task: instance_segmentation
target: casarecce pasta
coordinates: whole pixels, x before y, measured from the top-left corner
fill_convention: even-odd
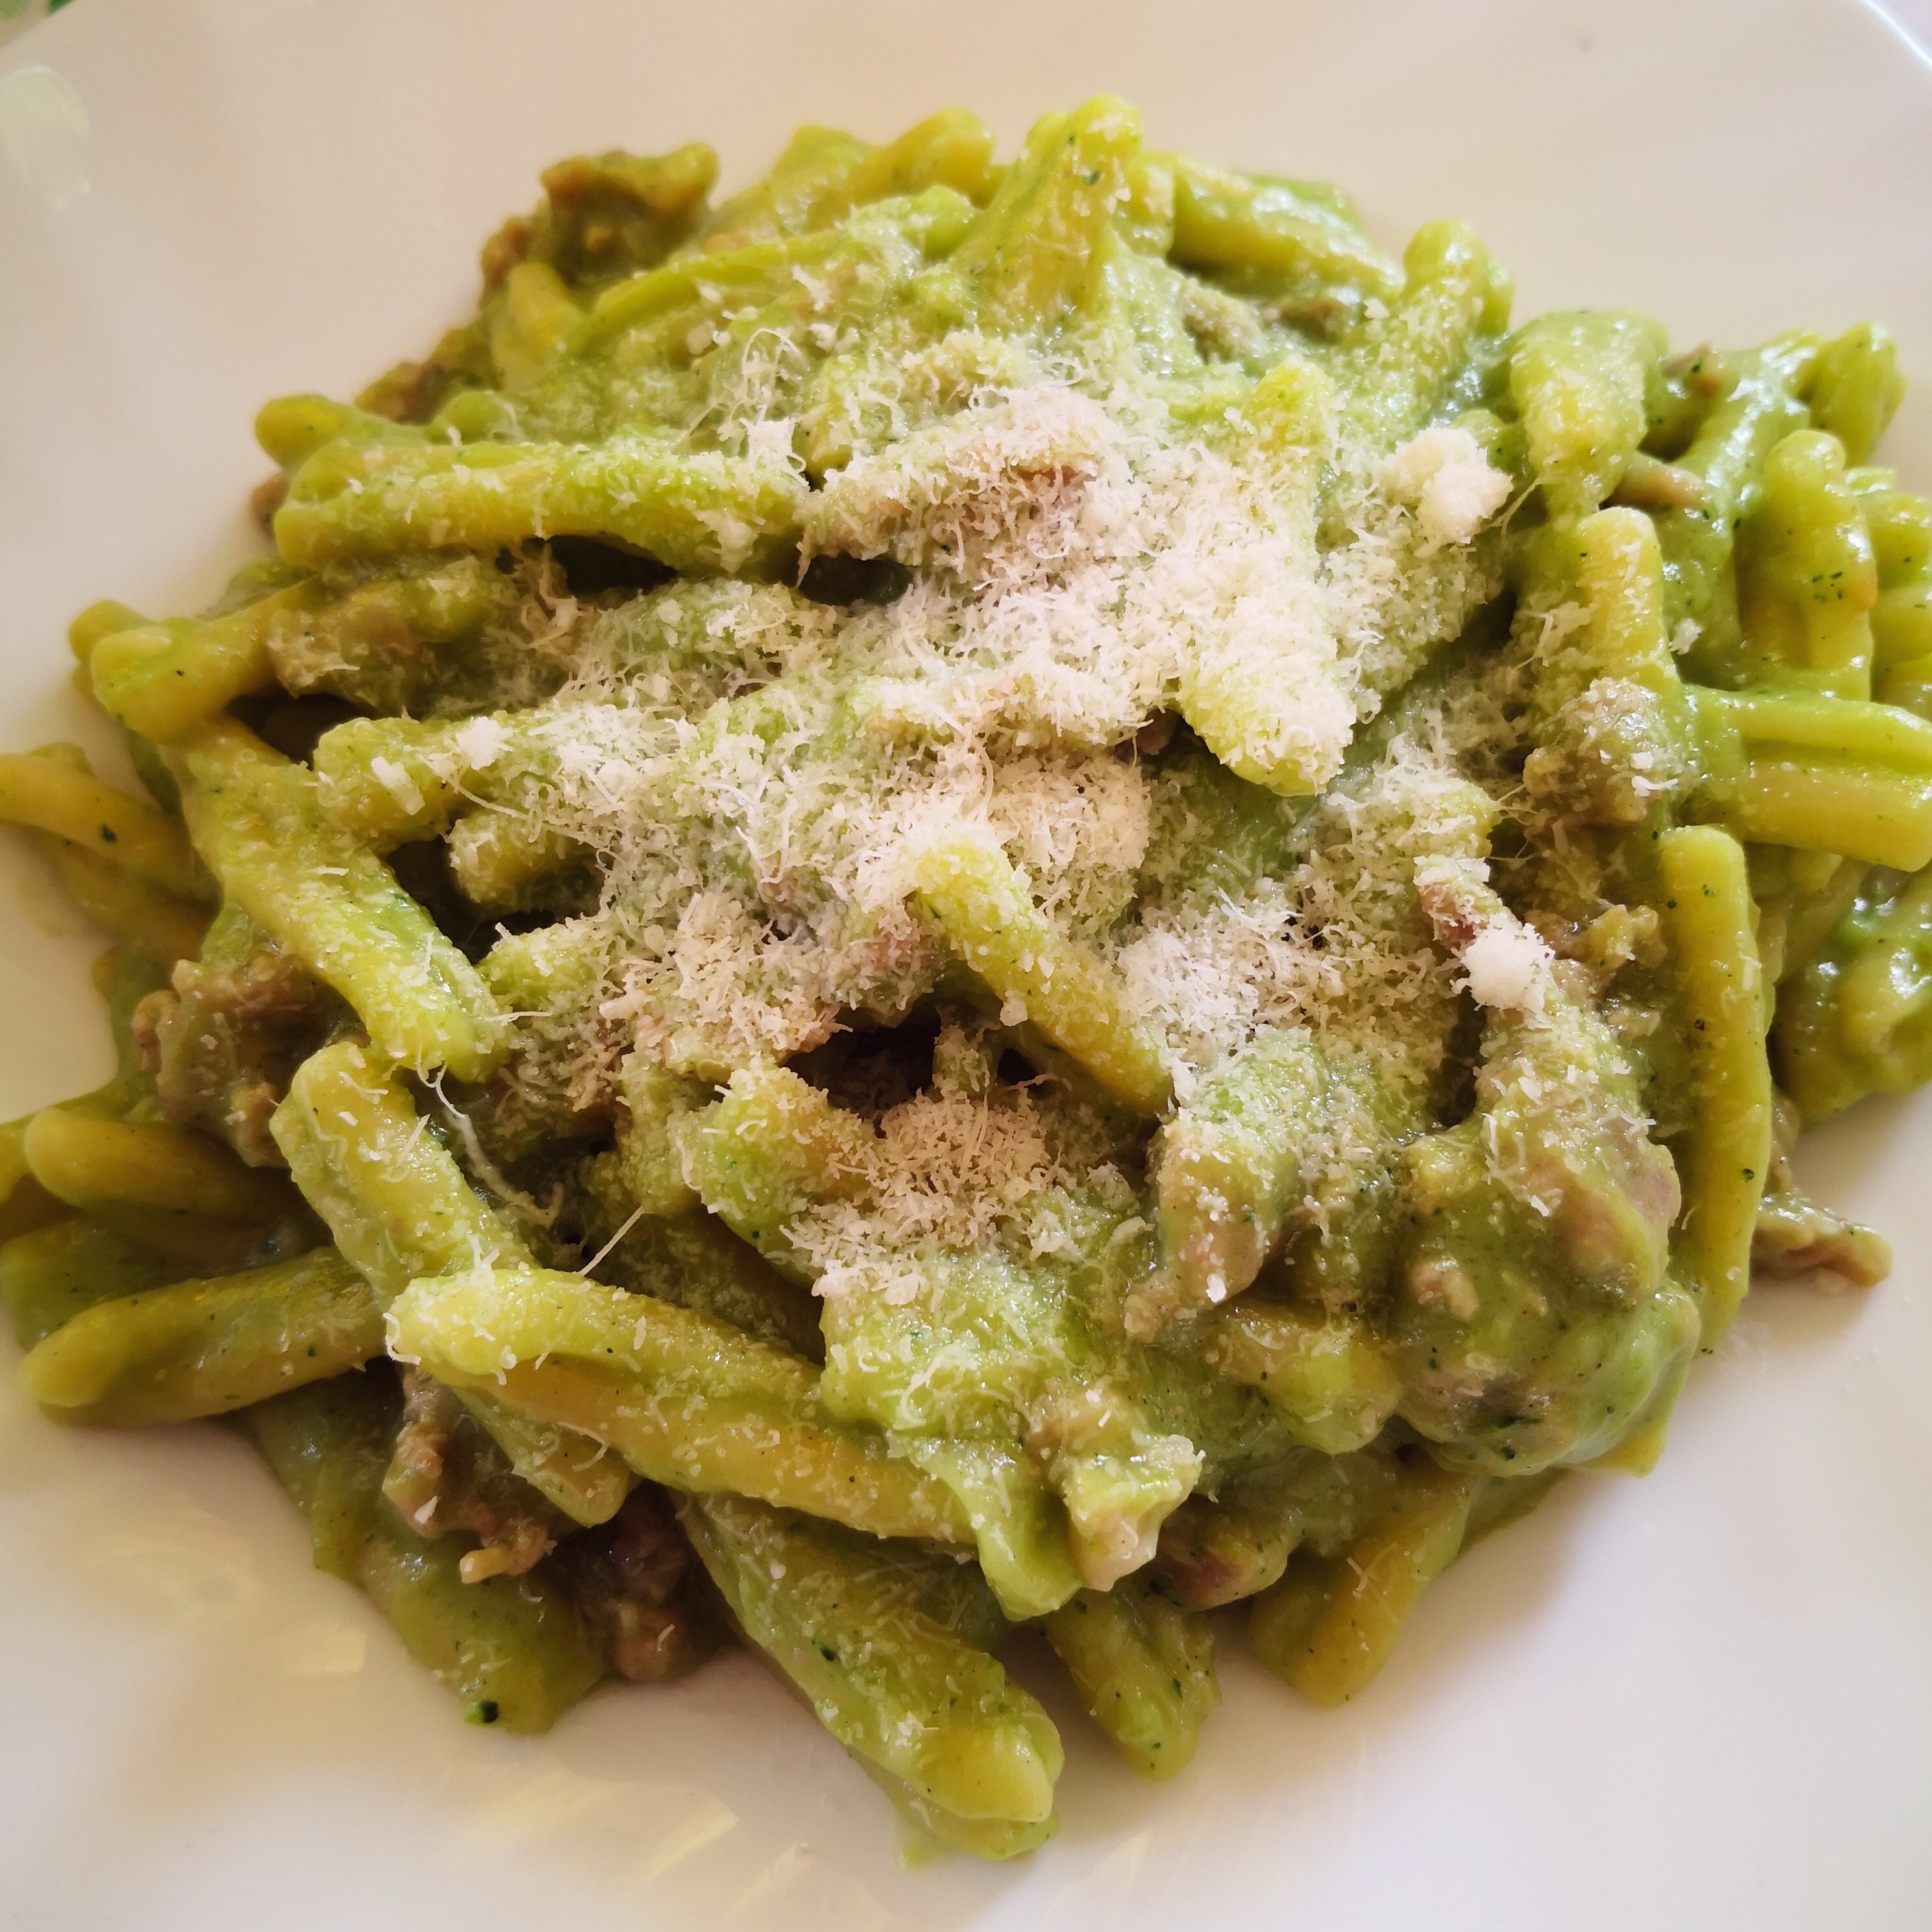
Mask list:
[[[107,1086],[0,1129],[0,1278],[32,1395],[58,1419],[111,1426],[234,1417],[308,1517],[318,1564],[362,1586],[476,1721],[541,1730],[605,1676],[674,1677],[732,1635],[765,1656],[907,1814],[952,1846],[1006,1857],[1052,1831],[1060,1738],[998,1653],[1014,1625],[1036,1624],[1124,1756],[1155,1777],[1181,1769],[1216,1700],[1216,1612],[1241,1604],[1256,1654],[1317,1702],[1362,1690],[1431,1577],[1574,1469],[1647,1472],[1695,1355],[1717,1345],[1758,1267],[1842,1287],[1884,1274],[1885,1244],[1804,1197],[1786,1161],[1798,1125],[1932,1072],[1932,507],[1870,461],[1903,386],[1881,328],[1678,355],[1642,316],[1575,311],[1511,324],[1509,276],[1464,225],[1433,221],[1392,259],[1325,184],[1226,171],[1148,147],[1132,110],[1105,98],[1042,120],[1010,162],[970,113],[941,112],[885,146],[807,128],[760,182],[717,203],[710,149],[570,160],[485,247],[478,314],[358,398],[272,401],[256,427],[278,472],[257,498],[274,550],[194,618],[92,607],[70,642],[146,794],[110,787],[71,746],[0,757],[0,801],[116,943],[99,970],[121,1057]]]

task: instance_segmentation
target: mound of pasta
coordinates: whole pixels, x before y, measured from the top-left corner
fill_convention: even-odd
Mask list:
[[[540,1730],[607,1675],[669,1678],[733,1638],[764,1654],[907,1814],[953,1846],[1004,1857],[1052,1832],[1060,1741],[998,1656],[1012,1625],[1036,1624],[1120,1751],[1156,1777],[1181,1768],[1216,1699],[1214,1612],[1238,1603],[1260,1659],[1318,1703],[1363,1689],[1431,1577],[1573,1469],[1647,1471],[1694,1358],[1718,1342],[1756,1268],[1842,1288],[1883,1275],[1885,1244],[1805,1198],[1785,1162],[1797,1125],[1932,1072],[1932,506],[1868,462],[1902,388],[1883,329],[1680,355],[1639,314],[1562,312],[1511,327],[1509,278],[1467,227],[1432,222],[1392,260],[1326,185],[1226,172],[1144,146],[1134,112],[1105,98],[1042,121],[1008,163],[970,114],[942,112],[884,147],[808,128],[757,184],[715,204],[710,149],[568,160],[485,248],[477,314],[348,405],[298,395],[262,411],[269,556],[191,619],[94,606],[71,639],[149,796],[111,789],[71,746],[0,758],[0,798],[116,943],[100,968],[122,1061],[108,1087],[0,1130],[0,1277],[32,1396],[60,1420],[114,1426],[235,1416],[309,1520],[317,1564],[362,1586],[476,1721]]]

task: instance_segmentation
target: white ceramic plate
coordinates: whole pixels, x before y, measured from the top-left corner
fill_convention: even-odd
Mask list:
[[[1270,1924],[1326,1928],[1923,1928],[1932,1910],[1932,1366],[1930,1105],[1870,1104],[1819,1140],[1807,1164],[1821,1192],[1893,1236],[1898,1274],[1863,1301],[1761,1292],[1684,1400],[1664,1465],[1648,1481],[1584,1478],[1438,1584],[1373,1691],[1344,1712],[1317,1713],[1226,1646],[1224,1706],[1187,1774],[1156,1787],[1120,1768],[1046,1671],[1033,1671],[1068,1739],[1059,1839],[1018,1866],[903,1865],[886,1808],[830,1739],[747,1658],[727,1658],[676,1689],[610,1688],[537,1740],[466,1730],[363,1600],[309,1568],[304,1532],[248,1450],[213,1428],[112,1438],[44,1424],[0,1377],[1,1921],[24,1928],[444,1927],[954,1928]],[[104,594],[159,610],[202,602],[250,541],[241,502],[264,466],[248,434],[258,402],[292,388],[347,393],[464,309],[478,240],[564,152],[710,138],[742,180],[807,118],[882,136],[948,100],[977,106],[1011,142],[1036,112],[1108,88],[1138,100],[1163,144],[1347,183],[1390,240],[1437,212],[1472,219],[1520,276],[1520,314],[1558,304],[1641,306],[1686,344],[1886,317],[1916,377],[1932,375],[1932,76],[1888,24],[1848,0],[1466,0],[1466,4],[855,0],[664,9],[620,0],[84,0],[0,52],[0,732],[10,746],[100,733],[63,683],[64,620]],[[0,1118],[94,1084],[107,1049],[83,968],[95,945],[10,844],[0,850]],[[1889,447],[1909,476],[1932,484],[1932,388],[1910,403]]]

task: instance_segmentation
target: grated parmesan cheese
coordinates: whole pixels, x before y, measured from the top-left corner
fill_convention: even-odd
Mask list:
[[[800,569],[820,554],[896,560],[914,579],[889,605],[821,606],[782,586],[685,582],[616,605],[579,606],[556,580],[533,580],[518,622],[563,676],[539,703],[462,722],[446,778],[486,808],[593,856],[598,902],[567,926],[569,989],[530,998],[509,1077],[538,1112],[546,1093],[608,1106],[626,1052],[709,1082],[812,1052],[853,1027],[897,1024],[941,984],[947,954],[910,896],[920,854],[960,838],[1000,847],[1044,916],[1117,976],[1125,1007],[1159,1035],[1179,1098],[1263,1027],[1307,1026],[1337,1058],[1419,1094],[1434,1081],[1469,968],[1438,945],[1414,898],[1418,866],[1481,854],[1492,814],[1446,728],[1400,736],[1366,774],[1334,784],[1356,730],[1501,587],[1498,549],[1483,530],[1510,487],[1465,429],[1427,429],[1379,464],[1341,465],[1329,442],[1276,447],[1234,408],[1184,418],[1104,330],[1049,344],[958,328],[935,339],[826,323],[890,296],[920,266],[877,236],[843,266],[794,275],[787,310],[707,310],[691,346],[716,364],[704,434],[774,470],[812,464],[820,482],[802,508]],[[1036,1261],[1081,1250],[1056,1200],[1123,1151],[1106,1132],[1062,1147],[1070,1102],[1017,1096],[988,1074],[972,1091],[945,1078],[880,1118],[857,1193],[803,1213],[787,1232],[833,1300],[865,1288],[900,1306],[920,1292],[910,1252],[1011,1241]],[[1144,876],[1162,773],[1132,749],[1153,722],[1178,716],[1240,777],[1312,806],[1298,856],[1236,895],[1204,898]],[[1382,1156],[1383,1136],[1346,1108],[1309,1163],[1310,1214],[1319,1222]],[[1204,290],[1185,310],[1203,352],[1258,353],[1258,322],[1229,298]],[[727,512],[702,510],[728,570],[754,539]],[[1010,996],[995,1017],[1010,1035],[1029,1028],[1027,1003]],[[1126,1183],[1113,1222],[1136,1220]]]
[[[1467,429],[1448,424],[1424,430],[1383,460],[1378,474],[1383,488],[1396,501],[1414,506],[1424,555],[1448,545],[1465,545],[1508,498],[1512,487],[1508,476],[1490,466],[1486,453]]]
[[[419,788],[405,768],[383,755],[372,756],[368,766],[372,774],[406,814],[418,814],[424,809],[424,800]]]
[[[1516,924],[1493,923],[1484,926],[1462,953],[1468,991],[1479,1005],[1503,1010],[1535,1012],[1541,1010],[1544,974],[1554,957],[1546,944],[1528,928]]]

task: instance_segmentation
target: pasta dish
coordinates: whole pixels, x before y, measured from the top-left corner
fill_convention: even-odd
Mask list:
[[[1060,1739],[1000,1654],[1016,1625],[1036,1626],[1119,1751],[1156,1778],[1181,1770],[1216,1699],[1214,1649],[1239,1629],[1269,1670],[1322,1705],[1364,1689],[1432,1576],[1573,1471],[1647,1472],[1695,1358],[1718,1345],[1756,1270],[1842,1288],[1882,1277],[1886,1244],[1804,1196],[1786,1162],[1798,1126],[1932,1071],[1932,506],[1870,460],[1904,386],[1882,327],[1678,352],[1636,313],[1512,314],[1509,274],[1461,223],[1432,221],[1392,259],[1326,184],[1229,171],[1153,148],[1121,101],[1046,116],[1007,162],[971,114],[940,112],[885,146],[808,127],[756,184],[718,200],[710,148],[569,159],[484,246],[478,312],[348,404],[298,394],[261,411],[268,554],[191,618],[95,604],[71,628],[79,678],[122,730],[140,794],[109,785],[71,745],[0,756],[0,803],[114,943],[98,969],[120,1058],[107,1086],[0,1128],[0,1281],[32,1397],[60,1421],[116,1427],[232,1417],[308,1519],[317,1564],[361,1587],[476,1723],[541,1730],[605,1677],[675,1678],[730,1640],[764,1656],[910,1821],[951,1846],[1004,1858],[1052,1833]]]

